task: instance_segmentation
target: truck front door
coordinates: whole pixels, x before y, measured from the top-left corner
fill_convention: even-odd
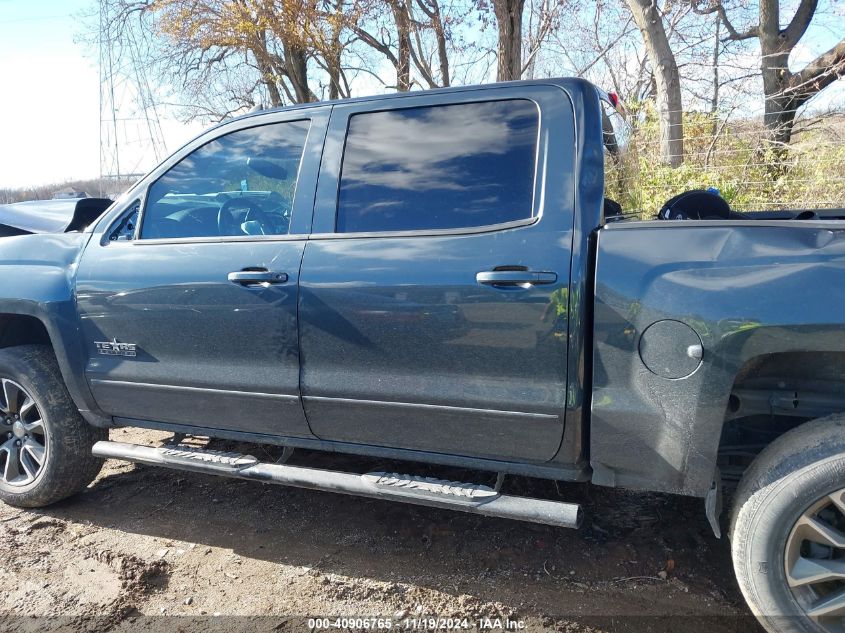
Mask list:
[[[311,437],[300,402],[297,315],[297,283],[304,247],[311,222],[316,176],[330,108],[317,108],[302,112],[276,113],[245,119],[199,140],[152,176],[138,196],[138,202],[91,239],[79,266],[77,287],[82,339],[87,353],[86,376],[99,407],[110,416],[273,435]]]
[[[386,101],[339,105],[333,110],[318,186],[313,233],[305,249],[300,284],[301,387],[307,419],[315,435],[328,440],[496,459],[546,461],[556,454],[563,434],[566,399],[569,288],[574,202],[574,142],[572,106],[565,92],[551,85],[526,88],[485,88],[442,96],[428,95],[402,99],[400,108]]]

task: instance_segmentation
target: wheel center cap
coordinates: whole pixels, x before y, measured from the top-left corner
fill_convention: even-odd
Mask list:
[[[25,430],[24,426],[22,422],[18,420],[13,424],[12,429],[13,433],[18,439],[22,439],[25,435]]]

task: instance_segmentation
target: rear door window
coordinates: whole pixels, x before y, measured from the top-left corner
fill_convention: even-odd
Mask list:
[[[535,102],[523,99],[410,108],[352,115],[349,122],[339,187],[336,231],[340,233],[418,231],[468,228],[507,223],[532,217],[539,121],[539,112]]]

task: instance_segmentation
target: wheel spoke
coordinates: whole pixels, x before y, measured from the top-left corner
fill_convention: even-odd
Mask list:
[[[24,391],[24,400],[20,407],[19,415],[23,419],[35,406],[35,401]]]
[[[34,479],[36,474],[38,471],[38,466],[30,463],[31,459],[32,458],[27,455],[21,450],[18,455],[19,466],[23,468],[23,470],[28,480]]]
[[[788,574],[788,582],[791,587],[796,587],[821,582],[839,579],[845,579],[845,560],[811,559],[801,557],[796,562]]]
[[[796,522],[787,540],[785,555],[785,569],[787,585],[807,617],[818,624],[825,631],[842,633],[842,625],[830,623],[845,622],[845,530],[841,519],[845,516],[845,488],[821,497],[812,504]]]
[[[798,521],[797,525],[800,536],[808,540],[835,548],[845,548],[845,534],[834,528],[823,523],[814,517],[805,516]]]
[[[7,483],[11,483],[20,476],[20,469],[19,452],[16,447],[12,446],[11,449],[7,449],[7,458],[3,474],[3,478]]]
[[[845,490],[841,490],[837,492],[830,495],[829,496],[830,501],[833,503],[842,515],[845,515]]]
[[[7,422],[12,423],[10,428],[4,427],[4,443],[0,444],[0,468],[0,480],[8,485],[19,486],[30,484],[40,472],[46,461],[47,439],[46,427],[34,399],[21,385],[8,378],[0,378],[0,411]]]
[[[30,439],[23,445],[22,450],[29,454],[39,467],[43,464],[46,451],[43,446]]]
[[[845,614],[845,589],[842,589],[821,599],[813,603],[807,611],[808,615],[812,618]]]
[[[21,390],[15,383],[7,379],[2,379],[2,388],[5,405],[5,409],[6,413],[18,413],[18,402]]]
[[[25,430],[29,433],[35,433],[40,435],[44,435],[44,427],[43,422],[39,417],[39,419],[29,422],[24,423]]]

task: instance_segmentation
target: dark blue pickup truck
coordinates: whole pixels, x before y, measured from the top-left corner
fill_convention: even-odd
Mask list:
[[[51,504],[89,485],[105,457],[577,528],[582,510],[575,504],[503,494],[508,474],[699,496],[718,536],[723,482],[734,483],[729,531],[738,579],[753,611],[770,631],[841,631],[845,618],[845,212],[738,214],[716,195],[698,191],[671,201],[652,221],[629,218],[608,193],[606,173],[623,165],[627,134],[611,98],[584,80],[562,79],[458,88],[293,107],[247,115],[214,127],[178,151],[106,209],[90,204],[45,228],[16,221],[13,207],[0,212],[0,500],[25,508]],[[343,472],[286,464],[293,449],[351,453],[407,464],[396,472]],[[173,440],[156,447],[109,442],[107,429],[118,425],[171,431]],[[275,462],[207,447],[194,438],[219,438],[280,447]],[[472,482],[430,476],[440,468],[479,473]]]

